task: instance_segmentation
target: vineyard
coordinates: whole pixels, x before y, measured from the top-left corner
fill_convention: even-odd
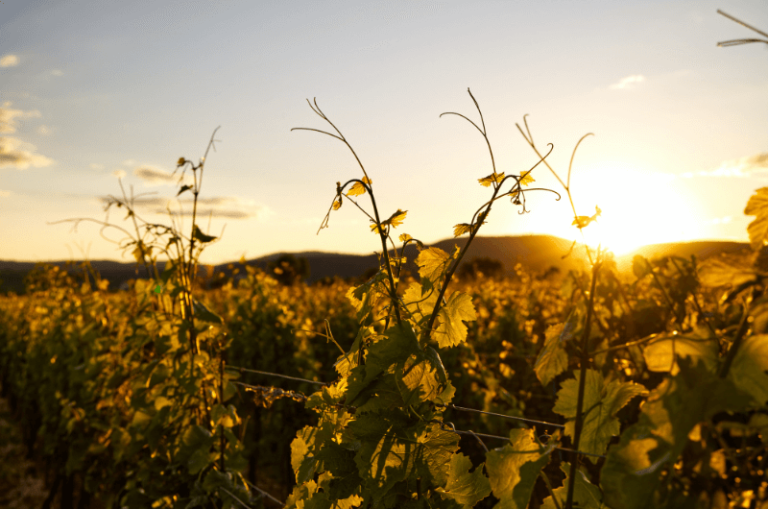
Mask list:
[[[332,129],[299,128],[332,137],[347,146],[359,165],[361,176],[338,184],[322,230],[341,206],[355,207],[370,219],[370,232],[381,240],[379,271],[353,286],[340,280],[309,286],[286,274],[287,266],[276,266],[270,274],[250,267],[235,269],[234,277],[203,279],[197,265],[201,250],[218,239],[200,230],[193,211],[191,231],[143,221],[129,196],[111,197],[108,205],[128,212],[123,249],[131,252],[147,278],[135,280],[128,291],[114,292],[86,263],[76,273],[42,265],[26,279],[26,294],[0,297],[0,361],[3,393],[22,428],[24,450],[44,464],[47,495],[43,508],[192,508],[197,507],[380,508],[685,508],[768,507],[768,302],[764,279],[768,271],[768,188],[756,191],[744,213],[756,216],[749,230],[753,252],[702,261],[693,258],[634,259],[632,277],[620,275],[610,251],[573,244],[591,260],[582,272],[534,274],[518,264],[515,278],[456,277],[457,268],[494,206],[511,206],[526,213],[526,192],[544,192],[559,200],[560,191],[533,187],[532,171],[542,165],[556,176],[573,209],[573,228],[583,231],[601,215],[578,215],[570,189],[571,167],[562,179],[536,145],[526,122],[518,128],[540,160],[534,166],[509,175],[498,172],[480,108],[470,91],[480,122],[451,111],[476,129],[488,144],[492,173],[477,180],[490,195],[468,222],[454,225],[454,236],[469,235],[468,243],[451,253],[426,245],[402,231],[407,211],[379,215],[372,180],[347,140],[315,102],[309,106]],[[193,178],[178,191],[199,197],[207,154],[196,163],[181,157],[177,169]],[[407,245],[418,245],[417,275],[404,270]]]

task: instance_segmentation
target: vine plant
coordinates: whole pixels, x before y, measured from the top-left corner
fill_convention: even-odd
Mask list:
[[[491,162],[491,173],[478,182],[491,190],[491,197],[476,210],[469,222],[454,225],[454,236],[470,235],[464,247],[449,253],[437,248],[424,248],[422,243],[403,232],[399,251],[394,243],[392,230],[401,225],[407,213],[400,209],[381,222],[370,177],[346,138],[314,102],[309,107],[332,127],[335,133],[312,128],[295,128],[323,133],[342,141],[351,150],[364,175],[337,184],[335,198],[320,228],[328,227],[329,215],[348,199],[370,219],[372,231],[379,235],[382,247],[380,270],[368,281],[347,294],[355,306],[361,329],[349,350],[342,353],[335,365],[339,379],[308,398],[307,407],[317,411],[319,424],[301,429],[292,444],[292,464],[298,483],[287,503],[287,507],[470,507],[493,493],[503,507],[526,507],[537,478],[562,439],[559,432],[538,434],[532,427],[511,429],[508,445],[487,452],[485,463],[474,467],[470,459],[459,451],[459,435],[443,415],[455,391],[440,359],[439,349],[454,347],[467,340],[466,322],[476,318],[470,295],[449,290],[451,277],[497,201],[507,197],[525,213],[525,192],[534,191],[557,192],[541,188],[524,188],[534,181],[530,173],[550,155],[553,145],[530,169],[513,176],[498,171],[480,107],[469,90],[480,118],[479,124],[457,112],[443,113],[463,118],[479,131],[487,144]],[[402,288],[399,276],[407,244],[415,242],[421,249],[416,259],[420,280]],[[373,212],[366,211],[356,197],[368,194]],[[587,452],[599,455],[596,444],[589,443]],[[577,417],[568,409],[562,410],[571,417]],[[551,498],[558,508],[561,501]]]

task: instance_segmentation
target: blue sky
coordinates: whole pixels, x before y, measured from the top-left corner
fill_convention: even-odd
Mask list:
[[[478,118],[466,89],[470,86],[482,109],[499,170],[510,174],[527,170],[537,160],[515,127],[526,113],[537,145],[553,142],[552,165],[564,174],[575,142],[587,131],[596,134],[583,142],[575,159],[572,186],[578,214],[592,215],[596,204],[604,211],[593,234],[618,252],[645,243],[702,239],[746,239],[745,201],[768,177],[768,44],[718,48],[716,42],[755,34],[716,13],[719,8],[764,30],[768,29],[768,3],[761,1],[524,2],[506,1],[330,2],[176,1],[148,2],[3,0],[0,10],[0,260],[51,260],[71,258],[130,259],[100,237],[96,225],[48,224],[75,216],[103,219],[103,196],[120,193],[118,176],[137,193],[154,192],[139,210],[150,221],[168,220],[154,212],[175,194],[169,174],[180,156],[198,160],[214,128],[219,126],[217,151],[209,156],[202,193],[204,211],[213,210],[210,233],[225,235],[202,256],[209,264],[282,251],[372,252],[379,247],[362,214],[347,205],[332,215],[329,229],[315,233],[335,194],[335,182],[362,175],[349,151],[338,141],[315,133],[289,132],[292,127],[326,128],[304,102],[313,96],[353,145],[372,178],[382,215],[408,209],[406,223],[397,229],[430,243],[451,236],[453,225],[467,221],[489,192],[476,181],[490,173],[490,159],[480,134],[459,117],[438,117],[447,110]],[[486,235],[551,234],[575,239],[570,207],[544,194],[529,197],[530,214],[520,215],[511,203],[495,208],[482,232]],[[538,185],[559,190],[556,180],[541,167],[533,174]]]

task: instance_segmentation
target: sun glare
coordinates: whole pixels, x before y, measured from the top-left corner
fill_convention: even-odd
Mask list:
[[[595,214],[595,204],[601,208],[601,214],[597,221],[583,229],[585,243],[594,246],[601,245],[617,255],[627,254],[644,245],[668,242],[679,242],[696,238],[702,234],[700,222],[696,217],[693,206],[674,184],[675,176],[627,169],[596,169],[582,174],[580,180],[589,184],[578,187],[573,186],[574,199],[579,215]],[[582,241],[581,235],[572,231],[572,238]]]

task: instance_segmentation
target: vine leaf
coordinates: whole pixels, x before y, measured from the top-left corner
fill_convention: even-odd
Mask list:
[[[625,430],[618,445],[611,447],[601,472],[601,484],[606,505],[614,509],[643,509],[656,506],[664,506],[657,490],[664,481],[660,474],[667,466],[675,462],[688,442],[688,435],[696,425],[722,411],[738,411],[748,405],[751,398],[734,386],[730,380],[720,378],[708,369],[703,362],[696,363],[690,358],[682,358],[678,360],[680,370],[677,375],[668,378],[652,391],[643,406],[639,421]]]
[[[432,338],[436,340],[439,346],[443,348],[455,346],[465,341],[467,336],[467,328],[462,321],[473,321],[477,318],[474,306],[470,295],[460,292],[454,292],[438,312],[437,319],[438,325],[432,332]]]
[[[583,229],[584,228],[601,216],[601,209],[596,205],[596,213],[591,216],[577,216],[571,224],[574,225],[579,229]]]
[[[746,338],[740,346],[731,366],[728,377],[737,388],[750,395],[753,399],[752,405],[759,408],[768,404],[768,369],[768,335],[761,334]]]
[[[648,345],[643,353],[646,364],[649,370],[657,372],[671,372],[672,376],[679,372],[679,367],[677,361],[680,357],[690,357],[695,361],[700,360],[713,372],[717,370],[719,359],[719,346],[716,338],[710,338],[709,330],[703,327],[685,335],[672,334],[658,338]]]
[[[754,220],[748,225],[748,232],[752,249],[757,250],[768,243],[768,187],[764,187],[757,190],[749,199],[743,214],[750,216],[756,216]]]
[[[554,448],[554,439],[550,445],[543,446],[535,441],[533,429],[513,429],[510,433],[510,443],[486,453],[486,467],[492,492],[500,501],[493,509],[525,509],[528,505],[534,485],[541,469],[549,462],[549,455]]]
[[[485,187],[490,187],[492,183],[500,184],[504,180],[505,176],[504,172],[500,173],[494,173],[478,180],[481,185]]]
[[[529,171],[524,174],[523,174],[519,180],[520,185],[521,185],[527,186],[536,181],[535,180],[531,175],[531,171]]]
[[[197,240],[202,243],[208,243],[214,241],[218,237],[208,235],[203,233],[200,229],[198,225],[194,225],[193,232],[193,238]]]
[[[366,187],[360,182],[355,182],[353,186],[346,192],[347,196],[356,196],[361,195],[366,193]],[[372,184],[372,181],[366,177],[363,177],[362,182],[369,185]]]
[[[466,456],[460,453],[456,453],[451,457],[449,469],[448,481],[445,488],[440,487],[434,490],[444,498],[451,498],[466,508],[471,508],[478,502],[488,496],[491,492],[490,484],[488,479],[483,473],[483,469],[482,465],[478,466],[470,475],[469,471],[472,466],[471,460]]]
[[[588,369],[586,373],[586,379],[582,413],[583,417],[583,426],[578,450],[594,454],[603,455],[612,436],[620,434],[620,423],[615,414],[634,397],[647,394],[647,390],[642,385],[631,382],[621,382],[617,380],[606,383],[600,373],[593,369]],[[553,411],[567,418],[565,433],[573,439],[574,435],[577,408],[580,371],[576,369],[574,378],[564,381],[557,395],[557,399]],[[599,458],[587,456],[594,464]]]
[[[580,509],[602,509],[605,507],[602,502],[602,493],[600,489],[589,481],[585,473],[578,469],[575,483],[573,496],[574,506]],[[557,509],[557,507],[564,508],[566,502],[568,486],[570,482],[569,474],[570,468],[570,463],[564,462],[559,466],[566,476],[562,487],[553,490],[554,496],[560,504],[556,506],[552,496],[545,498],[541,506],[542,509]]]
[[[418,271],[421,278],[425,279],[433,283],[439,280],[453,258],[446,252],[439,248],[431,247],[420,252],[416,259],[416,263],[419,267]]]
[[[465,223],[461,223],[454,226],[454,238],[456,238],[466,233],[468,233],[472,230],[472,226],[469,224]]]
[[[409,405],[418,406],[423,402],[435,400],[440,392],[440,383],[438,382],[437,371],[433,368],[431,364],[424,356],[414,354],[400,364],[397,372],[401,374],[398,381],[398,387],[403,400],[404,405],[409,406]]]
[[[386,220],[381,222],[381,227],[389,226],[396,227],[402,224],[407,214],[407,211],[403,211],[399,209],[394,213]],[[374,224],[370,226],[372,232],[379,233],[381,230],[378,224]]]
[[[560,324],[549,327],[545,334],[545,341],[544,346],[539,354],[534,367],[535,372],[542,385],[548,385],[550,381],[558,375],[566,370],[568,366],[568,356],[565,350],[565,343],[573,339],[578,321],[578,317],[576,313],[572,313],[564,324]]]

